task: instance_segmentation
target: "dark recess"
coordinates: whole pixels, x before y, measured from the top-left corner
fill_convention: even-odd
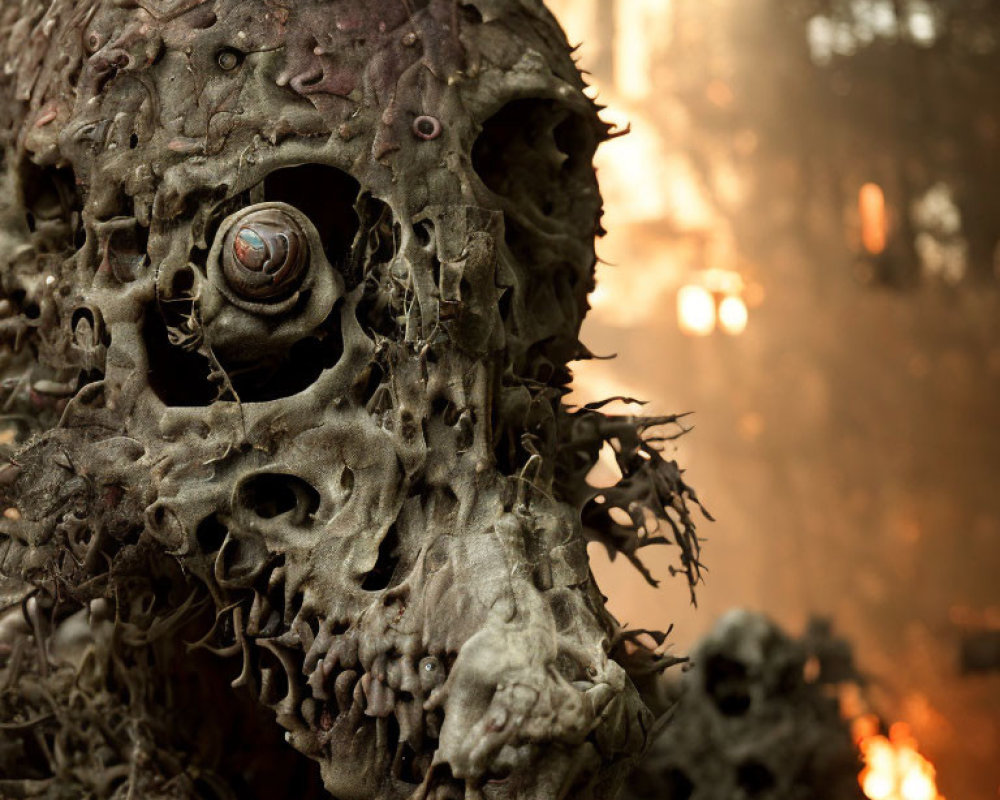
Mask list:
[[[347,265],[351,249],[360,226],[360,222],[356,208],[361,185],[347,173],[329,166],[318,164],[306,164],[274,171],[264,179],[265,201],[287,203],[305,214],[316,228],[323,243],[326,255],[331,264],[341,269]]]
[[[712,698],[722,715],[734,717],[743,715],[749,710],[751,703],[746,665],[722,655],[715,655],[710,657],[706,663],[705,673],[706,691]]]

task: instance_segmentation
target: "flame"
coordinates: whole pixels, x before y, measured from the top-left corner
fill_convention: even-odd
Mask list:
[[[874,183],[865,183],[859,191],[859,209],[861,224],[861,235],[863,247],[871,254],[876,255],[880,254],[885,250],[887,241],[887,220],[885,196],[881,187]]]
[[[855,719],[852,725],[853,733],[865,762],[865,766],[859,776],[859,782],[866,796],[872,800],[945,800],[937,791],[934,766],[918,752],[916,743],[907,724],[900,722],[891,725],[888,738],[878,733],[878,719],[873,715],[865,715]]]

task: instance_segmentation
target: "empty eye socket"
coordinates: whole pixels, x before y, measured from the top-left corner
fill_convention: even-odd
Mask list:
[[[435,117],[427,115],[421,115],[416,118],[413,123],[413,133],[420,139],[427,141],[438,138],[442,132],[442,123]]]
[[[593,236],[600,210],[596,176],[592,164],[600,130],[595,117],[584,115],[556,101],[536,98],[522,98],[510,102],[484,122],[472,152],[473,167],[486,186],[494,193],[510,202],[510,211],[516,219],[534,216],[534,221],[552,220],[575,225],[579,236]],[[508,238],[517,238],[511,226],[507,227]]]
[[[245,57],[244,53],[234,48],[226,47],[219,50],[216,56],[216,61],[219,67],[224,71],[231,71],[237,68],[243,61]]]

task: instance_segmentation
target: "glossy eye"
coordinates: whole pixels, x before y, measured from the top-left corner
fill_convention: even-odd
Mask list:
[[[244,53],[236,49],[227,47],[222,49],[217,53],[216,58],[219,67],[225,71],[231,71],[237,68],[242,62],[244,58]]]
[[[255,301],[277,301],[291,294],[304,278],[307,264],[309,246],[305,235],[298,223],[289,215],[278,209],[267,209],[250,213],[226,235],[222,263],[224,276],[231,289],[242,298]]]
[[[413,123],[413,131],[416,136],[423,140],[432,140],[438,138],[442,131],[442,124],[437,118],[427,115],[421,115],[416,118]]]

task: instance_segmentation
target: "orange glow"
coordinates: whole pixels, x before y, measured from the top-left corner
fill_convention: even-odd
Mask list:
[[[659,55],[666,49],[672,39],[673,12],[672,3],[661,0],[623,0],[615,5],[615,44],[614,51],[615,89],[618,96],[627,100],[644,101],[652,95],[654,90],[655,65]]]
[[[710,82],[706,88],[706,97],[711,103],[719,108],[726,108],[731,105],[734,99],[734,95],[732,90],[723,80],[715,79]]]
[[[917,751],[917,744],[906,724],[900,722],[891,726],[888,738],[878,734],[878,721],[872,714],[856,718],[852,726],[854,735],[865,761],[865,766],[859,776],[859,782],[866,796],[872,800],[945,800],[937,791],[934,766]]]
[[[717,268],[709,268],[701,271],[698,275],[699,282],[711,292],[728,296],[741,296],[744,290],[745,284],[741,274],[735,271]]]
[[[678,292],[677,298],[678,314],[678,320],[681,331],[692,336],[708,336],[714,331],[716,323],[716,311],[714,297],[705,287],[691,284],[683,287]]]
[[[739,296],[728,296],[721,301],[718,311],[718,317],[720,326],[727,334],[734,335],[742,334],[746,329],[748,322],[748,310],[744,301]]]
[[[734,336],[746,330],[749,309],[759,307],[764,295],[759,283],[749,289],[739,271],[730,268],[740,262],[734,235],[716,207],[712,192],[737,205],[745,190],[736,170],[717,169],[711,189],[706,186],[696,167],[665,133],[664,116],[679,124],[678,109],[648,106],[656,87],[656,66],[672,42],[675,11],[673,0],[617,0],[614,12],[614,42],[607,42],[604,30],[598,29],[599,7],[607,0],[550,0],[549,4],[565,25],[571,40],[584,42],[584,60],[611,53],[614,67],[602,82],[591,76],[592,94],[608,105],[601,117],[620,132],[631,131],[604,144],[595,157],[606,211],[602,222],[611,232],[601,243],[597,289],[590,295],[591,319],[603,325],[636,329],[661,319],[665,293],[677,291],[679,329],[690,336],[708,336],[717,329]],[[705,85],[709,101],[724,107],[734,101],[731,87],[718,78]],[[747,150],[756,148],[755,135],[751,130],[744,137]]]
[[[887,218],[884,192],[878,184],[872,183],[865,183],[859,193],[859,208],[861,224],[861,233],[862,243],[866,251],[873,255],[877,255],[885,251],[887,240]]]

